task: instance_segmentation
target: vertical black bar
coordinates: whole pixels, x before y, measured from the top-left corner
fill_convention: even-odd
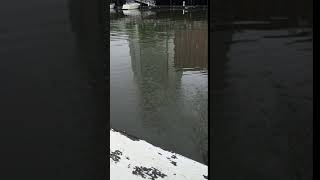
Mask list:
[[[106,53],[105,63],[104,68],[105,76],[104,74],[106,86],[105,93],[106,93],[105,100],[107,116],[106,119],[107,123],[106,127],[104,131],[106,140],[105,139],[106,145],[107,146],[103,149],[106,153],[106,157],[108,157],[105,165],[105,169],[103,169],[107,172],[106,176],[108,176],[104,179],[110,179],[110,162],[109,158],[110,150],[110,133],[109,135],[110,129],[110,7],[109,9],[110,0],[100,0],[102,5],[101,7],[103,8],[102,13],[103,28],[104,40],[104,50]]]
[[[314,143],[319,143],[319,136],[316,130],[319,128],[318,93],[317,95],[318,85],[313,78],[319,77],[317,59],[313,60],[313,52],[316,48],[315,43],[318,38],[317,24],[312,23],[313,6],[313,1],[296,0],[292,1],[260,0],[262,1],[248,0],[241,1],[235,0],[209,0],[210,14],[209,36],[210,42],[209,60],[210,90],[209,102],[210,116],[209,120],[210,150],[210,178],[215,180],[248,179],[312,179],[314,175],[319,176],[319,171],[313,169],[314,165],[319,165],[317,160],[313,165],[313,159],[318,160],[318,149]],[[262,77],[256,72],[266,72]],[[313,70],[314,76],[311,75]]]
[[[214,162],[213,155],[214,157],[213,142],[213,130],[212,126],[213,124],[213,113],[212,109],[213,97],[212,76],[212,46],[212,41],[213,27],[212,29],[213,21],[213,2],[211,1],[207,1],[208,11],[208,89],[208,139],[208,175],[209,179],[213,179],[214,167]]]
[[[313,38],[313,49],[316,49],[316,53],[313,53],[314,57],[313,61],[314,65],[313,70],[313,75],[315,79],[313,82],[314,88],[313,86],[314,104],[315,113],[314,111],[313,130],[313,167],[317,167],[313,169],[315,169],[319,166],[320,162],[319,155],[319,150],[320,136],[319,131],[320,125],[319,118],[320,120],[319,111],[319,104],[320,100],[319,95],[319,82],[318,78],[320,77],[319,64],[319,60],[318,62],[319,56],[319,52],[317,51],[319,47],[319,33],[314,33]],[[316,22],[315,17],[317,17],[316,10],[319,6],[319,1],[312,1],[313,7],[313,14],[312,14],[314,26],[313,27],[313,31],[315,32],[319,32],[319,23],[314,23]],[[314,170],[313,173],[314,179],[316,179],[320,177],[320,171]]]
[[[0,7],[0,80],[1,84],[0,91],[0,138],[1,146],[0,150],[1,168],[0,179],[69,180],[98,180],[107,179],[106,162],[106,131],[108,117],[106,103],[108,99],[106,91],[105,70],[104,66],[108,57],[104,42],[102,18],[101,0],[32,0],[28,1],[20,0],[3,0]]]

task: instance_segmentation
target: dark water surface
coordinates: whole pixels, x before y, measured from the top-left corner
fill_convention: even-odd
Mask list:
[[[208,104],[208,33],[207,12],[203,10],[195,10],[187,12],[180,10],[144,10],[114,11],[110,13],[111,18],[110,27],[110,56],[110,66],[111,127],[126,132],[163,148],[186,156],[201,162],[207,163],[208,119]]]

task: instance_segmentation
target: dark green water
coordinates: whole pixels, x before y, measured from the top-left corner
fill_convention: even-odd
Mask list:
[[[111,89],[110,95],[111,99],[111,127],[131,134],[162,148],[173,151],[203,163],[207,163],[208,119],[207,105],[208,99],[208,33],[207,12],[203,10],[195,10],[187,12],[180,10],[132,10],[130,11],[111,11],[110,32],[111,30],[110,47],[111,57],[110,61]]]

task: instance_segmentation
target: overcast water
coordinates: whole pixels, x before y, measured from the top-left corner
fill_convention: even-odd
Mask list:
[[[207,126],[208,122],[208,67],[208,27],[206,10],[195,10],[187,12],[182,10],[139,10],[119,11],[111,10],[110,14],[111,18],[110,27],[111,34],[110,41],[110,69],[111,81],[110,85],[111,109],[111,127],[142,139],[162,148],[178,153],[200,162],[206,163],[208,134]]]

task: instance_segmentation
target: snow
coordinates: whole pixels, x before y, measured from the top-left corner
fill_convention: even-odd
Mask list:
[[[110,133],[110,179],[113,180],[180,180],[202,180],[207,179],[208,171],[207,166],[182,156],[175,153],[169,152],[154,146],[142,140],[132,138],[122,133],[111,130]]]

